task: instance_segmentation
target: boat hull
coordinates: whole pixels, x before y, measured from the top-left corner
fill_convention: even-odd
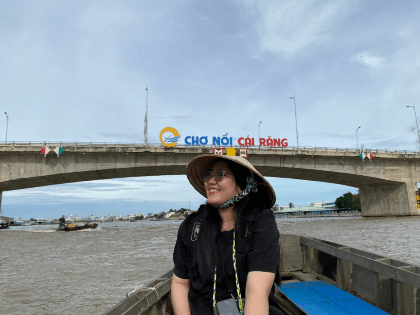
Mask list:
[[[332,286],[341,291],[343,295],[351,296],[360,302],[350,302],[351,306],[365,304],[372,308],[376,308],[376,312],[357,312],[352,314],[387,314],[404,315],[409,314],[420,315],[420,267],[357,249],[326,241],[296,235],[282,234],[280,238],[280,246],[281,256],[279,266],[284,289],[276,287],[275,296],[280,305],[288,315],[303,314],[312,314],[305,311],[292,297],[287,291],[288,286],[298,283],[300,287],[311,286],[325,287]],[[135,314],[150,315],[155,314],[172,315],[171,294],[171,285],[173,270],[171,269],[144,286],[133,291],[122,301],[107,311],[103,315],[124,315]],[[337,297],[337,303],[342,303],[341,299]]]
[[[74,231],[88,229],[94,229],[99,225],[96,223],[92,223],[94,224],[89,224],[89,226],[83,225],[67,225],[64,227],[60,227],[56,230],[59,231],[63,231],[67,232],[70,231]]]

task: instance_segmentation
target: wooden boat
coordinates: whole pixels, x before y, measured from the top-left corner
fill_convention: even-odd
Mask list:
[[[0,229],[8,229],[9,228],[9,224],[6,222],[1,222],[0,225]]]
[[[73,231],[87,229],[94,229],[99,225],[96,223],[95,223],[87,225],[67,224],[63,227],[60,227],[56,230],[59,231]]]
[[[317,314],[375,314],[420,315],[420,267],[364,251],[334,243],[313,238],[309,238],[296,235],[282,234],[280,241],[281,255],[279,267],[281,271],[282,281],[281,287],[276,289],[276,299],[288,315]],[[140,314],[151,315],[160,314],[164,315],[173,314],[171,299],[171,291],[172,269],[154,279],[145,286],[134,291],[123,300],[103,314],[108,315],[125,315]]]

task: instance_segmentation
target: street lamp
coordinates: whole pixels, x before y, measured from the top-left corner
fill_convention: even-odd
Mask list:
[[[6,135],[5,144],[7,142],[7,138],[8,126],[8,116],[7,112],[4,112],[7,118],[7,124],[6,131]]]
[[[356,129],[356,133],[357,145],[357,150],[359,150],[358,144],[358,140],[357,131],[362,127],[360,126]]]
[[[262,122],[261,120],[258,126],[258,132],[259,136],[258,140],[259,146],[260,148],[260,126]]]
[[[413,106],[407,106],[405,107],[410,107],[414,108],[415,115],[417,128],[418,138],[418,142],[420,142],[420,138],[419,129],[418,125],[416,112],[414,103],[413,102]]]
[[[295,115],[296,129],[297,144],[297,148],[299,148],[298,137],[298,132],[297,121],[296,106],[295,99],[295,95],[292,97],[289,98],[294,100]]]

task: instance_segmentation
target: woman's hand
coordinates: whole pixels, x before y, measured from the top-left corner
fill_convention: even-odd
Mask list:
[[[191,315],[191,312],[188,300],[188,294],[190,287],[190,279],[184,279],[180,278],[173,274],[172,281],[171,291],[172,301],[173,308],[176,315]]]
[[[273,284],[275,277],[274,273],[255,271],[253,271],[248,273],[247,279],[246,290],[245,315],[269,315],[269,306],[268,297]]]

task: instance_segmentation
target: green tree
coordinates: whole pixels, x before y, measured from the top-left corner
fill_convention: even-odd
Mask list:
[[[166,213],[162,211],[163,212],[161,212],[158,214],[156,216],[157,219],[163,219]]]
[[[361,208],[359,194],[354,195],[350,192],[344,194],[336,199],[335,204],[338,209],[344,209],[361,210]]]
[[[289,207],[290,209],[294,208],[294,204],[293,203],[289,203]]]

